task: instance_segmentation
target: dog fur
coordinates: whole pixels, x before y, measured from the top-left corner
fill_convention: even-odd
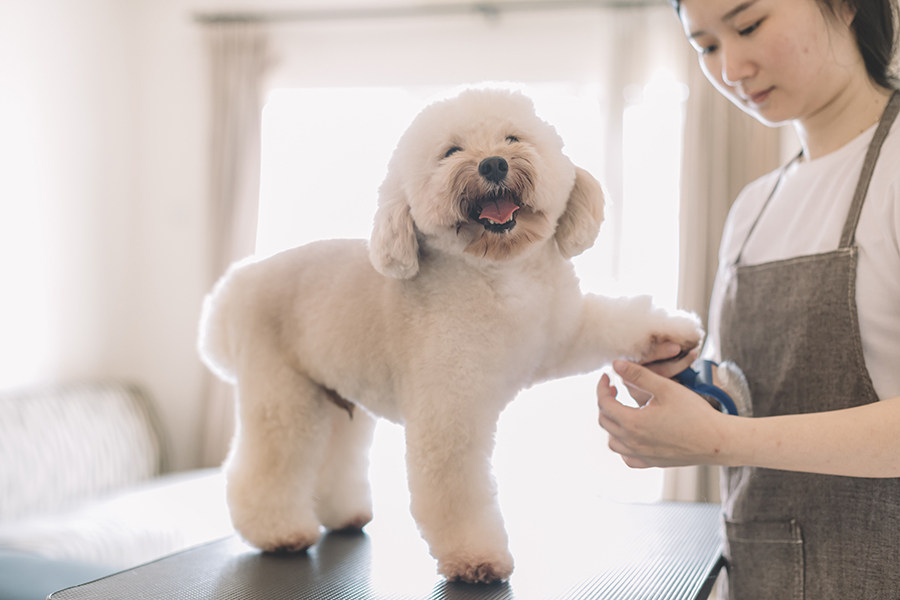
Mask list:
[[[554,128],[537,117],[532,102],[522,94],[496,89],[474,89],[424,108],[403,135],[389,164],[370,241],[335,240],[312,243],[259,261],[235,264],[205,300],[199,342],[201,357],[217,375],[236,386],[239,423],[226,464],[228,502],[235,527],[248,542],[265,551],[301,551],[318,541],[321,526],[332,530],[361,529],[372,517],[367,455],[377,415],[405,426],[411,511],[443,575],[452,580],[487,582],[507,579],[514,570],[491,470],[494,435],[500,412],[523,389],[541,381],[596,370],[618,356],[641,360],[658,344],[673,341],[685,349],[698,346],[702,333],[696,316],[654,308],[648,298],[613,298],[582,294],[570,259],[594,244],[603,216],[603,193],[595,178],[571,163]],[[484,217],[486,205],[509,208],[518,207],[511,216]]]

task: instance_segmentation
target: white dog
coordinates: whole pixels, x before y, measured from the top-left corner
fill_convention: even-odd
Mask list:
[[[367,457],[376,415],[405,426],[411,510],[443,576],[468,582],[506,580],[514,569],[490,467],[495,431],[501,410],[523,389],[541,381],[595,370],[619,356],[641,359],[660,343],[674,341],[686,349],[696,347],[702,335],[697,318],[652,307],[649,298],[617,299],[582,294],[570,259],[593,244],[604,214],[600,184],[565,157],[556,130],[536,116],[531,101],[519,93],[481,88],[426,107],[415,119],[394,152],[380,195],[371,240],[336,240],[313,243],[261,261],[234,265],[204,302],[199,349],[208,367],[237,388],[239,424],[226,465],[228,502],[235,527],[248,542],[265,551],[306,549],[319,539],[321,525],[333,530],[360,529],[372,519]]]

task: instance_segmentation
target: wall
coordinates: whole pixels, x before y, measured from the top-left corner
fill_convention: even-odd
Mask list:
[[[128,348],[126,369],[132,377],[148,382],[160,404],[174,445],[173,467],[179,469],[199,465],[204,368],[200,364],[194,347],[201,300],[208,286],[204,221],[206,198],[207,108],[205,58],[200,32],[191,20],[187,1],[139,1],[134,18],[136,72],[140,74],[135,83],[136,119],[135,253],[132,267],[139,275],[134,282],[130,341],[122,345]]]
[[[194,349],[196,322],[206,285],[203,220],[205,201],[205,108],[202,39],[192,22],[186,1],[32,0],[0,3],[0,269],[0,387],[8,388],[48,381],[113,377],[135,380],[147,386],[160,405],[162,416],[172,435],[172,468],[192,467],[199,461],[202,370]]]
[[[132,97],[125,35],[120,24],[128,19],[121,8],[100,1],[71,3],[40,0],[33,2],[3,3],[0,16],[0,54],[3,58],[0,75],[4,101],[2,142],[3,146],[2,234],[3,329],[0,335],[4,356],[13,358],[13,364],[4,362],[4,384],[28,383],[52,373],[61,377],[96,374],[97,366],[114,353],[112,335],[116,321],[122,317],[119,296],[128,286],[128,264],[132,251],[128,235],[131,223],[133,166]],[[29,334],[39,331],[39,344]]]

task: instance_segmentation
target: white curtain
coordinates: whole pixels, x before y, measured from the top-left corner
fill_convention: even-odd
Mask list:
[[[681,197],[681,239],[679,305],[699,313],[706,324],[708,304],[718,263],[717,254],[725,219],[733,201],[745,185],[779,166],[781,158],[781,138],[779,129],[764,126],[729,102],[707,81],[694,57],[689,68],[690,95],[685,129]]]
[[[210,62],[210,94],[211,98],[209,196],[209,287],[221,276],[232,262],[253,254],[255,248],[259,194],[261,117],[265,74],[271,63],[267,33],[260,25],[244,23],[216,23],[207,25],[206,33]],[[234,426],[234,404],[232,387],[206,373],[208,383],[205,401],[202,461],[205,466],[218,466],[225,457]]]
[[[681,192],[680,229],[679,307],[696,312],[707,325],[708,306],[718,262],[718,249],[725,220],[731,205],[742,188],[751,181],[778,167],[781,161],[781,130],[764,126],[729,102],[706,79],[693,55],[688,68],[688,82],[690,90],[685,127]],[[668,469],[665,475],[664,500],[719,502],[718,469],[702,466]]]
[[[677,18],[668,6],[654,7],[636,7],[628,9],[608,9],[609,25],[608,38],[596,42],[605,60],[598,75],[604,88],[608,90],[605,100],[607,123],[604,142],[606,149],[606,164],[602,179],[608,198],[605,227],[613,232],[614,272],[619,273],[622,261],[618,255],[621,251],[624,206],[623,117],[627,104],[625,91],[630,85],[641,89],[660,72],[665,72],[677,81],[685,81],[687,61],[692,49],[686,43]]]

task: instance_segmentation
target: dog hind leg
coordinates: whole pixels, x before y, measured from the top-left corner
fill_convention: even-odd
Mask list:
[[[302,551],[314,544],[320,536],[320,524],[315,514],[313,494],[316,477],[329,433],[325,399],[321,387],[275,358],[257,355],[251,367],[241,369],[237,387],[239,423],[225,467],[227,498],[233,524],[242,537],[251,544],[265,551]]]
[[[317,481],[315,511],[324,527],[333,530],[361,530],[372,518],[372,498],[368,475],[369,460],[368,453],[372,443],[376,419],[363,408],[356,406],[347,411],[345,405],[328,402],[326,408],[331,427],[330,436]]]

